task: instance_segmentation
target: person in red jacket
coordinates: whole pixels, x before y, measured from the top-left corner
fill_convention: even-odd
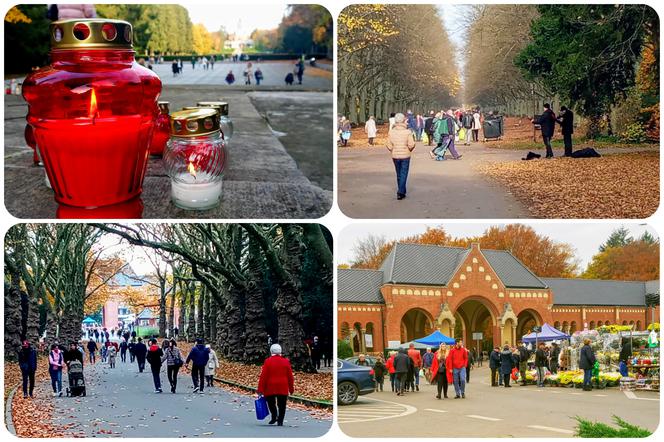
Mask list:
[[[461,339],[457,339],[455,346],[450,351],[447,358],[446,365],[447,369],[452,368],[453,380],[456,395],[454,399],[465,398],[465,393],[466,375],[465,371],[468,363],[468,351],[463,347],[463,343]]]
[[[271,419],[268,424],[277,423],[278,426],[283,426],[287,399],[288,395],[294,393],[294,379],[291,366],[289,360],[281,355],[282,349],[279,344],[273,344],[270,348],[271,356],[265,360],[260,376],[257,390],[257,394],[265,396],[271,415]]]
[[[396,372],[394,366],[394,359],[396,352],[392,350],[389,354],[390,356],[386,362],[385,364],[389,374],[391,387],[391,391],[394,392],[395,390]]]
[[[415,383],[415,389],[419,392],[419,372],[422,367],[423,363],[422,357],[420,351],[414,348],[416,346],[411,342],[409,345],[408,355],[413,362],[414,367]]]

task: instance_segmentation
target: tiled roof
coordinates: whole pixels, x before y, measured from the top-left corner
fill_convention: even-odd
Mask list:
[[[580,279],[550,278],[542,279],[549,285],[553,292],[554,305],[583,305],[632,306],[645,306],[646,285],[658,285],[658,281],[643,282],[627,281]]]
[[[357,303],[373,303],[382,304],[384,301],[379,290],[383,284],[383,272],[375,270],[351,269],[338,269],[338,302]]]
[[[508,251],[490,250],[480,250],[505,286],[509,288],[546,288],[546,284],[526,267],[524,264]]]

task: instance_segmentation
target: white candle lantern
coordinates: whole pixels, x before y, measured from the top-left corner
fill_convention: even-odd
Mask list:
[[[171,180],[171,196],[175,205],[186,210],[207,210],[218,205],[221,197],[223,172],[226,162],[226,152],[224,140],[221,135],[216,110],[211,108],[207,109],[200,108],[175,112],[170,115],[171,135],[163,154],[164,167]]]

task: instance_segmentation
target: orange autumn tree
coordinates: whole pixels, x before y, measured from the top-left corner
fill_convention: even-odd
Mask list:
[[[99,311],[112,295],[115,293],[116,289],[108,284],[114,277],[128,268],[128,263],[123,259],[116,255],[102,258],[97,254],[90,252],[88,259],[88,271],[87,275],[88,281],[87,289],[85,298],[84,311],[85,315],[89,315]]]
[[[481,248],[509,251],[537,275],[543,277],[574,277],[578,271],[578,261],[575,256],[573,247],[569,244],[556,242],[544,235],[539,234],[531,227],[520,224],[510,224],[502,226],[493,226],[487,229],[481,236],[471,237],[454,238],[448,234],[442,226],[430,227],[423,233],[414,235],[398,240],[390,240],[372,235],[359,241],[354,247],[355,259],[351,268],[377,269],[397,242],[459,247],[467,248],[473,243],[479,243]]]
[[[586,270],[581,276],[588,279],[629,280],[638,281],[659,280],[659,241],[654,241],[639,239],[618,247],[610,247],[594,255]]]

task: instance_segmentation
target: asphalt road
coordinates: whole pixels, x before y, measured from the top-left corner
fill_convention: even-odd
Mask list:
[[[576,389],[553,387],[539,388],[532,386],[507,388],[490,386],[488,367],[474,369],[471,374],[471,383],[466,385],[466,399],[453,399],[454,391],[451,385],[448,393],[449,399],[436,400],[436,387],[431,385],[420,385],[420,392],[411,392],[400,398],[390,392],[389,381],[385,385],[387,391],[361,396],[355,404],[338,408],[338,421],[342,431],[353,437],[573,437],[576,422],[573,416],[580,416],[586,419],[611,423],[611,417],[614,413],[632,424],[655,430],[659,423],[659,393],[641,392],[628,395],[616,388],[586,392]]]
[[[327,433],[332,421],[315,419],[305,412],[291,409],[287,410],[284,427],[267,425],[268,419],[261,421],[256,420],[254,408],[254,397],[233,393],[218,387],[206,389],[203,395],[191,393],[193,384],[188,374],[180,374],[177,394],[170,393],[165,367],[161,377],[164,393],[156,394],[149,368],[143,373],[138,373],[137,365],[118,362],[115,369],[110,369],[106,363],[86,367],[87,396],[83,398],[54,398],[56,406],[54,414],[60,424],[75,423],[71,431],[80,431],[87,437],[289,437],[317,437]],[[63,390],[66,383],[66,373],[63,377]]]
[[[171,63],[153,65],[153,69],[160,77],[164,85],[220,85],[225,87],[233,87],[245,86],[243,73],[246,68],[247,62],[235,63],[228,61],[215,63],[214,70],[210,69],[205,70],[197,64],[193,70],[190,60],[183,60],[183,73],[177,76],[173,76]],[[259,89],[263,87],[274,86],[286,87],[284,79],[288,72],[292,72],[295,60],[291,61],[252,62],[254,72],[258,65],[263,73],[264,78],[260,86],[255,86],[255,78],[251,79],[252,87]],[[294,85],[288,87],[294,90],[319,89],[333,91],[333,77],[331,72],[326,69],[312,68],[306,63],[302,85],[297,85],[297,78]],[[231,86],[225,82],[225,78],[229,71],[232,71],[235,77],[235,83]]]

